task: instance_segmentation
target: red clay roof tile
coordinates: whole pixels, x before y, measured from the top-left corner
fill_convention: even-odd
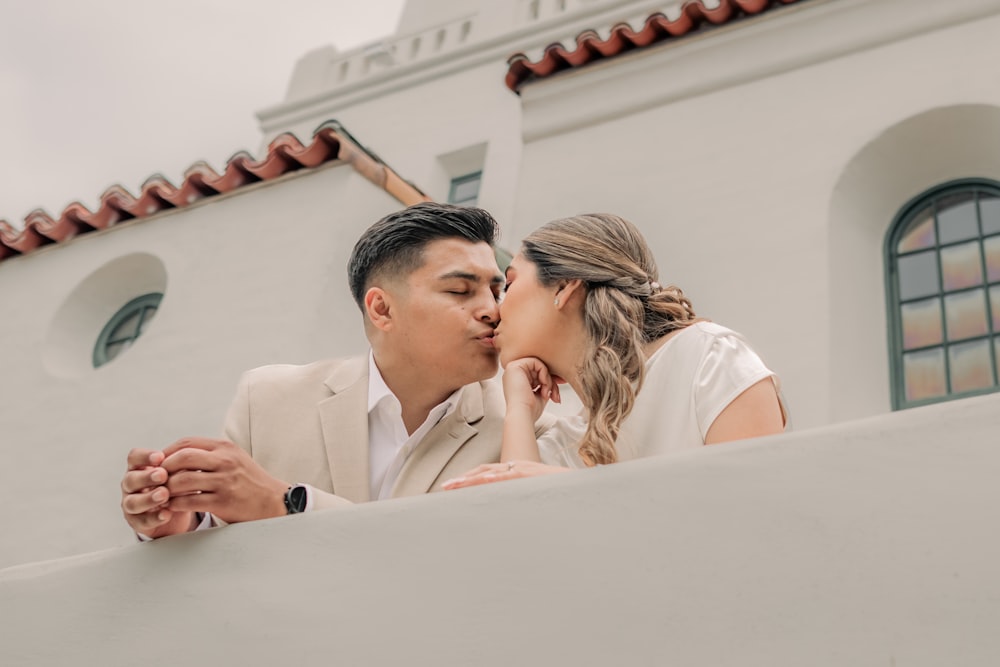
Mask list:
[[[55,220],[40,208],[26,216],[23,230],[19,230],[0,218],[0,261],[30,252],[42,246],[67,241],[78,235],[115,226],[129,220],[148,217],[165,210],[186,207],[201,199],[227,193],[256,182],[271,180],[300,169],[311,169],[336,160],[344,161],[368,179],[406,205],[428,200],[428,197],[355,142],[334,120],[318,127],[310,144],[304,145],[290,132],[280,135],[272,141],[262,159],[256,160],[247,152],[239,152],[230,159],[221,173],[217,173],[205,162],[197,162],[185,171],[182,183],[177,188],[161,175],[155,174],[144,182],[138,196],[133,196],[120,185],[112,185],[102,195],[97,210],[91,211],[78,202],[70,203]]]
[[[612,27],[608,39],[602,40],[593,29],[578,34],[572,48],[568,49],[560,43],[549,45],[540,59],[534,63],[523,53],[514,54],[508,60],[508,70],[505,82],[512,91],[518,92],[525,83],[550,76],[560,71],[580,67],[596,61],[614,57],[624,53],[696,32],[710,25],[721,25],[747,16],[756,15],[777,7],[794,3],[802,0],[720,0],[717,7],[709,8],[700,0],[688,0],[682,5],[679,17],[672,21],[662,13],[654,13],[645,20],[641,30],[633,30],[628,24],[620,23]]]

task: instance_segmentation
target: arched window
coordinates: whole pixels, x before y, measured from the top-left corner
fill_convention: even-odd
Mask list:
[[[1000,183],[982,180],[967,180],[943,184],[917,197],[901,210],[887,234],[885,249],[893,404],[898,409],[972,395],[997,391],[1000,354]],[[861,324],[845,322],[849,327]]]
[[[93,364],[96,368],[108,363],[133,344],[153,318],[162,299],[162,293],[150,293],[131,300],[115,313],[105,326],[98,337],[93,354]]]

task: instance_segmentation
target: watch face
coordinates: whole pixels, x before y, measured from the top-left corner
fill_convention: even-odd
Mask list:
[[[294,513],[300,513],[305,510],[307,501],[307,490],[305,486],[299,485],[291,488],[288,493],[289,498],[290,510]]]

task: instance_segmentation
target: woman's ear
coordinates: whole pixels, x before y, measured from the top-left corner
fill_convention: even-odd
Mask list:
[[[365,309],[365,315],[371,325],[380,330],[385,331],[392,327],[392,318],[393,314],[391,306],[391,297],[386,291],[379,287],[372,287],[366,292],[364,301]]]
[[[561,310],[565,305],[569,303],[575,294],[580,295],[581,297],[585,296],[585,291],[582,287],[583,283],[580,279],[575,279],[566,281],[559,286],[555,295],[555,299],[554,304],[556,308]]]

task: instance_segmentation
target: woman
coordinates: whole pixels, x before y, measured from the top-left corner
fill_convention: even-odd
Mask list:
[[[507,406],[501,463],[484,465],[444,485],[449,489],[508,479],[563,471],[573,467],[601,465],[665,452],[781,432],[786,424],[775,377],[737,332],[696,317],[690,302],[677,287],[660,287],[654,259],[640,232],[628,221],[610,214],[591,214],[552,221],[528,236],[507,271],[507,289],[500,307],[501,321],[494,338],[504,370],[503,384]],[[583,402],[586,417],[563,419],[537,441],[532,427],[549,399],[560,401],[558,383],[567,381]]]

